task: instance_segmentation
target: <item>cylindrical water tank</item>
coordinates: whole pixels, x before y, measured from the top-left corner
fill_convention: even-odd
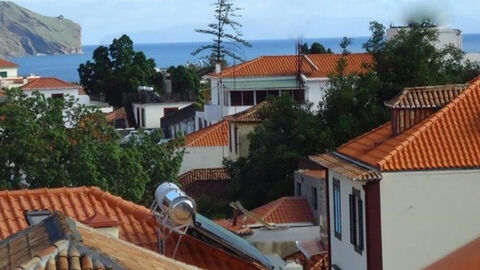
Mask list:
[[[196,211],[196,205],[195,201],[178,188],[175,184],[166,182],[158,186],[155,192],[155,199],[157,203],[162,209],[162,211],[167,212],[172,221],[179,225],[185,225],[190,223],[193,221],[193,217]]]

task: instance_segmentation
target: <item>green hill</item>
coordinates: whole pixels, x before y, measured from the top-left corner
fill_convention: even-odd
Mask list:
[[[63,16],[53,17],[49,17],[38,14],[8,1],[0,1],[0,57],[20,56],[44,54],[58,54],[81,53],[81,29],[80,25],[70,20],[63,18]]]

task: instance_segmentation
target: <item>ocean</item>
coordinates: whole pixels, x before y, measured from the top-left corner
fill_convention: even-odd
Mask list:
[[[33,74],[45,77],[56,77],[69,82],[79,82],[77,67],[91,58],[93,52],[99,45],[90,45],[88,46],[83,46],[83,54],[34,56],[10,58],[9,60],[19,64],[19,74],[23,76]],[[193,42],[189,43],[170,43],[148,44],[134,44],[135,50],[143,51],[148,58],[153,58],[159,68],[167,68],[172,65],[176,66],[188,63],[199,63],[201,56],[192,56],[190,53],[200,46],[208,43],[202,42]],[[265,40],[251,41],[252,48],[243,48],[242,57],[246,60],[252,59],[262,55],[276,55],[295,54],[296,50],[296,40],[292,39],[286,39],[282,40]],[[471,53],[480,53],[480,34],[463,34],[464,42],[463,40],[464,51]],[[318,42],[331,49],[335,52],[341,52],[340,43],[343,38],[319,38],[315,39],[305,39],[301,41],[309,43]],[[352,42],[348,49],[352,52],[364,52],[362,45],[367,41],[368,37],[352,38]]]

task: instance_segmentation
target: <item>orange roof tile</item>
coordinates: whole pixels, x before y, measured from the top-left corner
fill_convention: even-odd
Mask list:
[[[47,209],[53,211],[61,211],[67,216],[81,222],[94,214],[99,213],[114,221],[119,222],[119,237],[123,240],[158,252],[158,243],[156,230],[159,225],[149,209],[103,191],[96,187],[85,187],[67,188],[62,188],[8,191],[0,191],[0,241],[28,227],[23,211],[30,210]],[[224,269],[262,269],[259,265],[246,261],[188,235],[184,235],[178,249],[175,259],[201,268],[217,270]],[[166,242],[167,257],[171,258],[178,234],[172,234]]]
[[[470,85],[470,86],[444,107],[424,120],[396,136],[392,136],[392,129],[389,122],[345,144],[336,150],[341,153],[371,165],[382,171],[413,170],[451,168],[475,168],[480,166],[480,117],[480,77]]]
[[[259,218],[269,223],[279,224],[296,223],[310,223],[315,224],[315,220],[313,212],[307,199],[303,197],[283,197],[250,211],[253,214]],[[216,223],[238,234],[246,234],[251,233],[251,230],[245,230],[247,225],[257,224],[257,221],[247,216],[242,215],[237,218],[237,224],[233,227],[232,221],[222,220],[217,220]]]
[[[207,127],[197,131],[189,134],[185,136],[185,147],[197,147],[220,146],[224,146],[228,145],[228,122],[224,120],[220,122]]]
[[[15,63],[2,59],[0,59],[0,67],[17,67],[19,66]]]
[[[40,77],[42,78],[37,78],[30,81],[26,84],[21,87],[23,90],[28,91],[41,90],[62,89],[78,89],[82,87],[69,83],[68,83],[57,78],[49,77]]]
[[[315,155],[309,157],[312,161],[320,165],[325,168],[328,168],[333,171],[341,174],[355,181],[365,182],[372,181],[377,181],[382,179],[381,174],[375,170],[370,169],[358,166],[358,165],[351,162],[347,161],[341,157],[332,153],[324,153],[326,154]]]
[[[230,178],[226,169],[227,168],[210,168],[208,169],[195,169],[184,173],[178,177],[178,182],[181,184],[183,192],[184,191],[193,198],[197,198],[203,195],[209,196],[213,198],[220,199],[224,198],[227,191],[227,182]]]
[[[105,117],[106,121],[108,122],[112,122],[118,119],[126,119],[126,112],[124,107],[121,107],[111,112],[106,114]]]
[[[266,77],[289,76],[295,76],[298,70],[297,65],[298,55],[280,55],[278,56],[262,56],[235,66],[230,67],[224,70],[220,74],[214,73],[209,74],[212,76],[222,76],[223,78],[244,77]],[[308,77],[327,77],[336,70],[338,60],[344,55],[340,54],[310,54],[304,56],[302,63],[302,73]],[[353,73],[355,72],[359,73],[367,71],[363,64],[371,64],[373,61],[372,55],[365,53],[353,53],[345,56],[347,62],[346,73]]]
[[[56,212],[53,216],[8,238],[0,243],[0,269],[36,269],[55,270],[65,269],[88,270],[123,269],[140,270],[149,269],[168,270],[172,269],[181,270],[194,269],[198,268],[176,261],[151,251],[105,234],[67,218],[61,212]]]
[[[268,103],[267,101],[264,101],[248,109],[238,113],[228,116],[224,117],[224,119],[231,122],[252,123],[261,122],[262,120],[260,117],[259,113],[261,109],[265,107]]]
[[[405,88],[401,93],[385,104],[388,107],[392,108],[409,109],[432,108],[441,108],[459,95],[462,91],[468,87],[468,84],[458,84],[454,85],[445,85],[431,86],[417,87]]]
[[[316,170],[306,169],[305,169],[298,170],[299,173],[305,175],[318,179],[325,179],[326,177],[326,170]]]
[[[448,255],[436,262],[423,269],[425,270],[476,270],[480,269],[480,237],[479,237]]]

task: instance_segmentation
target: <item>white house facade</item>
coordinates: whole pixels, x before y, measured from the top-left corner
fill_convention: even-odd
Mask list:
[[[328,76],[336,70],[338,60],[343,57],[347,60],[347,73],[357,73],[364,72],[365,68],[363,64],[372,62],[371,55],[364,54],[351,54],[345,56],[337,54],[297,55],[275,56],[263,56],[252,60],[226,69],[222,71],[218,68],[215,73],[211,73],[207,77],[211,84],[211,101],[205,105],[203,118],[209,123],[216,123],[224,117],[241,112],[264,101],[269,96],[290,95],[295,100],[302,102],[310,102],[317,104],[322,100],[328,87]]]
[[[311,160],[326,169],[329,235],[330,263],[333,269],[393,269],[422,269],[437,262],[447,255],[480,237],[480,218],[476,213],[480,204],[480,126],[478,122],[480,115],[480,78],[468,85],[455,85],[409,88],[386,104],[392,111],[392,121],[370,131],[343,145],[335,152],[312,156]]]
[[[160,103],[132,103],[133,112],[137,125],[142,128],[149,129],[157,129],[161,128],[161,118],[170,113],[175,112],[192,104],[192,102],[164,102]]]

